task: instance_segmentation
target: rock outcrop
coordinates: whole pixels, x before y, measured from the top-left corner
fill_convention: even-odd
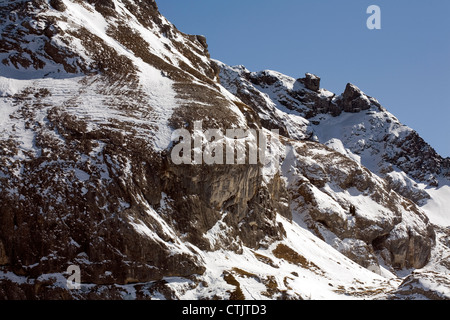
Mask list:
[[[386,253],[385,260],[395,268],[421,268],[426,265],[429,260],[435,241],[435,235],[427,217],[410,201],[405,199],[393,192],[389,192],[385,182],[372,174],[365,168],[336,152],[324,151],[321,147],[310,142],[297,145],[288,156],[287,163],[295,163],[294,167],[286,165],[282,170],[287,170],[286,176],[290,177],[289,184],[294,211],[303,216],[305,220],[310,222],[310,229],[315,230],[318,236],[324,239],[330,238],[330,244],[334,244],[339,238],[338,243],[346,242],[355,244],[350,249],[346,246],[337,246],[344,254],[360,263],[365,267],[378,265],[373,258],[366,260],[369,254],[373,256],[375,252]],[[309,159],[317,159],[314,165],[308,164]],[[362,252],[359,258],[355,257],[358,251]],[[351,190],[352,196],[348,196],[347,190]],[[358,197],[359,201],[355,202],[353,197]]]
[[[374,99],[364,94],[359,88],[352,84],[348,83],[343,94],[342,93],[341,99],[338,100],[338,105],[340,105],[343,111],[346,112],[357,113],[363,110],[367,110],[373,105],[380,108],[379,103]]]
[[[282,182],[262,183],[260,165],[220,166],[179,166],[171,163],[169,147],[171,136],[164,136],[166,128],[191,126],[196,120],[202,120],[205,127],[229,128],[237,124],[246,129],[247,120],[236,101],[227,96],[214,80],[215,72],[206,50],[207,46],[205,37],[182,34],[159,14],[153,1],[137,4],[124,0],[120,9],[112,1],[73,2],[69,1],[35,1],[26,3],[18,1],[8,10],[2,7],[2,22],[5,26],[2,44],[3,68],[13,73],[18,68],[27,68],[25,88],[7,97],[11,112],[0,142],[2,167],[0,177],[3,192],[0,196],[0,264],[9,272],[35,279],[44,274],[63,274],[69,265],[78,265],[82,271],[82,282],[105,286],[159,281],[164,277],[188,277],[205,273],[205,264],[197,250],[212,251],[222,249],[238,252],[245,246],[255,249],[283,238],[284,230],[276,220],[278,212],[289,218],[290,212],[279,205],[280,194],[286,193]],[[100,32],[71,19],[80,15],[102,21],[105,30]],[[49,297],[50,293],[30,290],[24,285],[20,290],[25,298]],[[155,54],[145,37],[154,37],[165,50],[165,54]],[[23,148],[16,134],[29,136],[33,143]],[[40,50],[29,52],[25,44],[37,43]],[[129,12],[135,12],[133,23],[125,25]],[[15,12],[15,22],[7,17],[9,12]],[[9,298],[13,289],[8,289],[4,294]],[[213,115],[209,122],[204,120],[206,115]],[[39,286],[31,279],[28,286]],[[11,55],[10,49],[22,48]],[[16,126],[24,126],[18,134]],[[70,26],[62,31],[68,20]],[[76,6],[76,15],[70,14]],[[167,116],[161,120],[163,110]],[[45,285],[52,286],[55,279]]]

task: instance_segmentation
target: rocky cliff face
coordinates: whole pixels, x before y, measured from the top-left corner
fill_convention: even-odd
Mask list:
[[[320,78],[312,74],[296,80],[272,71],[253,73],[242,67],[231,67],[210,59],[205,37],[184,34],[161,16],[154,1],[109,1],[32,0],[0,3],[1,42],[0,47],[0,164],[0,297],[9,299],[182,298],[305,298],[313,294],[300,283],[304,276],[321,288],[312,298],[338,297],[342,294],[370,298],[409,296],[405,288],[416,280],[417,274],[401,283],[394,270],[405,268],[425,269],[431,265],[446,266],[437,257],[447,252],[442,229],[437,230],[417,204],[429,195],[418,187],[406,183],[415,178],[431,184],[448,174],[448,159],[442,159],[414,132],[398,123],[379,103],[351,84],[340,97],[320,88]],[[268,147],[277,156],[269,162],[253,164],[175,164],[170,155],[178,141],[171,136],[177,128],[192,132],[200,120],[204,129],[253,129],[271,138]],[[325,129],[335,121],[361,122],[367,126],[349,134],[347,123],[336,136]],[[81,273],[81,290],[67,288],[68,266],[79,266]],[[362,145],[353,140],[354,134],[379,143]],[[380,163],[367,163],[367,152],[379,154]],[[397,168],[406,176],[398,179]]]

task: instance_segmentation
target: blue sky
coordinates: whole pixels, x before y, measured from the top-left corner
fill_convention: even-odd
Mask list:
[[[403,123],[414,129],[443,156],[450,156],[450,55],[450,1],[444,0],[411,1],[401,0],[342,0],[307,0],[157,0],[160,11],[183,32],[191,34],[201,34],[207,37],[211,57],[230,65],[242,64],[252,71],[268,69],[275,70],[296,78],[303,77],[305,72],[315,73],[322,78],[321,86],[338,94],[343,92],[348,81],[355,84],[367,94],[376,98]],[[381,8],[381,30],[370,30],[365,26],[369,15],[365,10],[373,3]]]

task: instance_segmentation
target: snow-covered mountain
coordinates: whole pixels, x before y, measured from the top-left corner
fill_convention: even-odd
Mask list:
[[[447,206],[450,195],[450,159],[442,158],[411,129],[403,125],[374,99],[350,83],[341,96],[320,88],[320,78],[310,73],[298,80],[273,71],[252,72],[241,66],[231,67],[210,58],[205,37],[184,34],[162,16],[153,0],[130,1],[126,0],[13,0],[0,2],[0,220],[0,298],[17,299],[393,299],[414,298],[449,299],[450,216]],[[204,129],[231,129],[256,130],[269,137],[268,148],[278,156],[265,164],[176,164],[170,156],[177,144],[171,137],[178,128],[192,133],[200,121]],[[80,269],[80,289],[70,289],[67,285],[70,265]],[[201,146],[194,144],[193,154],[208,147],[204,137]]]
[[[377,175],[387,180],[389,187],[429,211],[430,218],[441,224],[449,225],[449,218],[445,211],[446,207],[444,199],[450,195],[447,188],[450,184],[450,158],[443,158],[412,129],[400,123],[398,119],[379,104],[377,100],[365,94],[353,84],[348,84],[343,94],[338,95],[320,87],[320,78],[312,74],[306,74],[305,78],[295,79],[270,70],[259,72],[251,72],[242,66],[229,67],[218,61],[214,61],[221,67],[220,80],[225,87],[256,110],[263,121],[268,121],[265,126],[278,128],[283,135],[295,139],[305,139],[321,143],[361,164]],[[435,210],[428,210],[432,203]]]

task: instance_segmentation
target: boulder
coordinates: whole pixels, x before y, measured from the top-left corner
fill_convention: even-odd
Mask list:
[[[369,109],[371,105],[371,101],[359,88],[352,84],[348,83],[340,101],[340,105],[344,112],[349,112],[356,113],[365,110]]]
[[[310,73],[306,73],[305,76],[305,78],[301,79],[301,81],[305,86],[308,89],[312,91],[318,92],[320,88],[320,82],[321,78],[315,75]]]

